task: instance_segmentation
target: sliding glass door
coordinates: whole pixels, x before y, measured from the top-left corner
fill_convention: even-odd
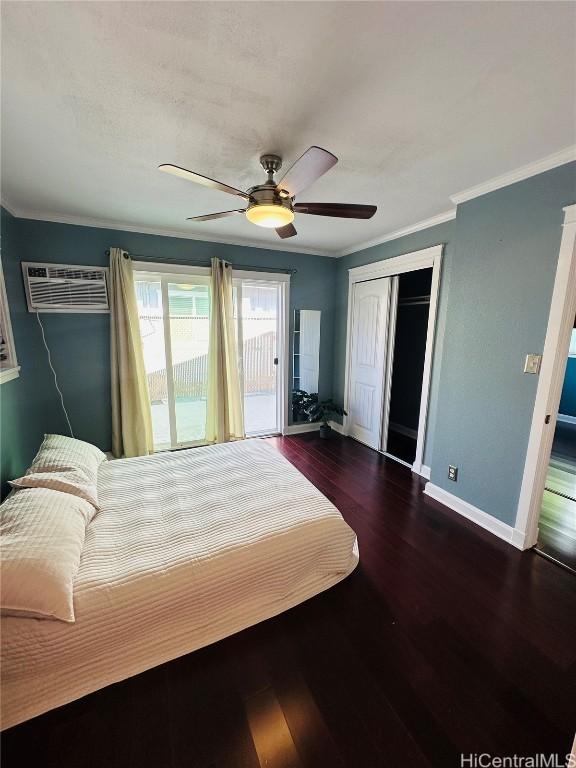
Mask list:
[[[280,284],[271,282],[238,279],[234,281],[238,298],[239,362],[243,393],[245,426],[246,434],[252,436],[277,433],[281,431],[281,418],[279,396],[280,385],[279,376],[281,371],[278,354],[280,306]]]
[[[134,273],[145,366],[150,394],[155,450],[165,450],[205,444],[205,433],[210,303],[209,270],[200,268],[187,272],[151,272],[137,268]],[[240,381],[243,394],[245,428],[247,436],[281,433],[283,421],[284,333],[285,282],[252,278],[241,272],[234,280],[234,300]]]
[[[150,395],[155,449],[160,450],[201,444],[205,442],[209,316],[209,278],[205,276],[154,275],[138,273],[135,281],[145,364]]]

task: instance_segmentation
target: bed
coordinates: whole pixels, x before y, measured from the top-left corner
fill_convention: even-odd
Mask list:
[[[264,441],[255,439],[241,442],[102,463],[98,472],[99,512],[88,526],[78,574],[74,583],[75,623],[8,616],[2,618],[2,728],[6,728],[126,678],[207,645],[286,610],[343,580],[359,562],[356,538],[335,507],[277,451]]]

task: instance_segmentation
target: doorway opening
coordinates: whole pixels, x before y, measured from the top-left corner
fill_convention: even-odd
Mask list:
[[[536,547],[538,552],[576,571],[576,318],[575,318],[557,418],[540,511],[538,541]]]
[[[423,379],[432,277],[432,269],[428,268],[399,275],[395,279],[397,283],[397,301],[391,302],[390,311],[391,353],[389,357],[391,364],[390,375],[390,394],[388,408],[387,431],[383,433],[382,448],[385,453],[412,465],[416,456],[417,438]]]

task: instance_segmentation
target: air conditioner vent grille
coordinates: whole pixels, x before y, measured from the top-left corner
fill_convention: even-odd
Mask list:
[[[102,281],[102,271],[83,268],[56,267],[52,267],[47,270],[49,278],[56,278],[76,280],[83,280]]]
[[[78,303],[83,304],[102,304],[103,301],[107,305],[107,299],[106,286],[101,283],[95,286],[75,283],[76,284],[64,283],[55,285],[48,281],[35,281],[30,283],[30,294],[34,303],[39,303],[51,305],[65,303],[72,306]]]

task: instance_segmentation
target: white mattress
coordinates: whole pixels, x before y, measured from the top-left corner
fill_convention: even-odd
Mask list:
[[[110,684],[207,645],[290,608],[346,578],[358,562],[356,538],[335,507],[278,452],[260,439],[102,464],[97,488],[101,509],[87,529],[86,542],[74,591],[75,625],[54,620],[2,617],[2,728],[6,728]]]

